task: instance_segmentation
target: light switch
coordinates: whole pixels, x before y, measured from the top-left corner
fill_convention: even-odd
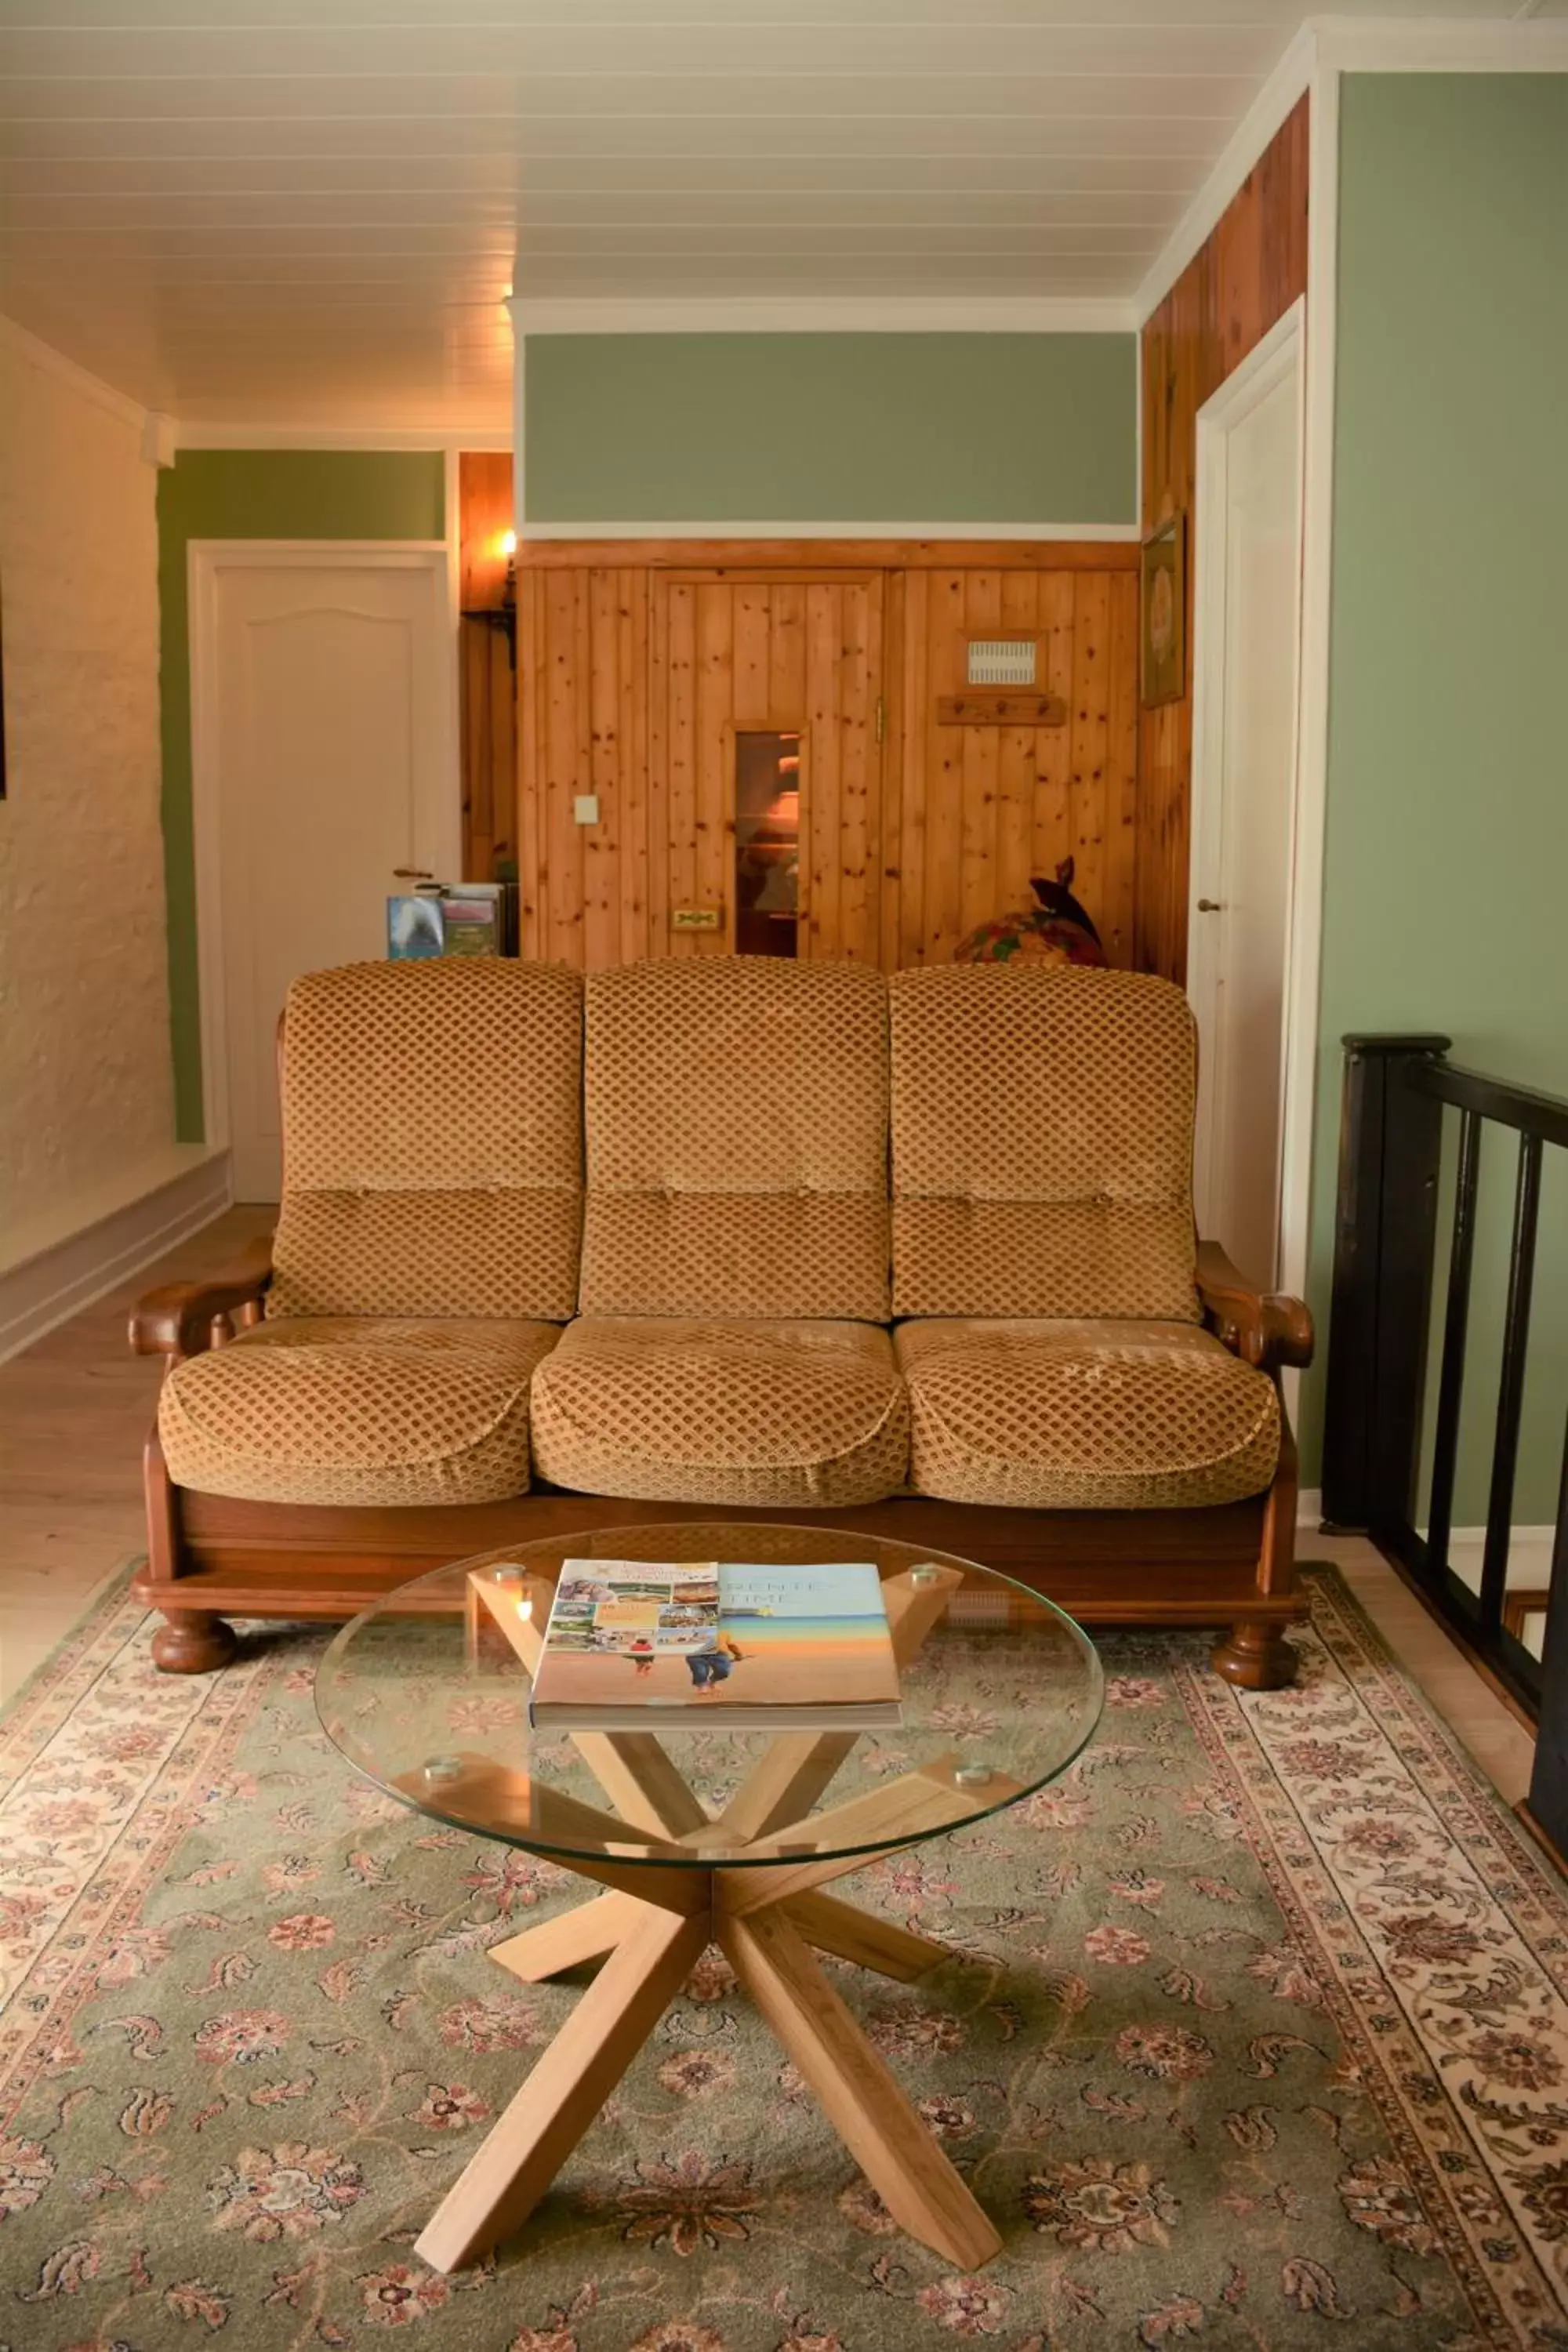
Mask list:
[[[574,802],[574,822],[579,825],[593,825],[598,824],[600,813],[598,794],[595,793],[575,794]]]

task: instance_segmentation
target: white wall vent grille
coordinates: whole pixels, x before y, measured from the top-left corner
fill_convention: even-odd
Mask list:
[[[971,640],[967,647],[967,684],[973,686],[1024,688],[1037,684],[1037,645],[1034,639],[1019,640]]]

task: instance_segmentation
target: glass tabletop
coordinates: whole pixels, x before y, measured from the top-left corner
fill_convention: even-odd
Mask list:
[[[347,1759],[379,1786],[436,1819],[582,1866],[769,1866],[879,1853],[948,1832],[1006,1808],[1065,1770],[1091,1738],[1103,1703],[1100,1664],[1089,1639],[1061,1610],[1011,1579],[963,1559],[840,1529],[763,1523],[710,1521],[610,1528],[466,1558],[396,1589],[337,1633],[317,1671],[316,1705],[325,1732]],[[873,1730],[726,1727],[659,1711],[645,1731],[567,1730],[530,1725],[531,1664],[566,1560],[807,1565],[871,1561],[879,1576],[899,1666],[900,1721]]]

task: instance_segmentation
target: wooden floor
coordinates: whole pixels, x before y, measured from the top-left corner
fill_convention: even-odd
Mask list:
[[[140,1452],[154,1409],[161,1366],[131,1357],[125,1342],[126,1318],[136,1296],[157,1281],[195,1277],[226,1265],[241,1242],[269,1227],[271,1211],[234,1209],[199,1235],[0,1368],[0,1700],[16,1689],[79,1616],[90,1596],[121,1562],[143,1549]],[[1303,1536],[1301,1556],[1333,1559],[1406,1667],[1510,1803],[1526,1792],[1532,1752],[1531,1739],[1379,1557],[1363,1541]]]

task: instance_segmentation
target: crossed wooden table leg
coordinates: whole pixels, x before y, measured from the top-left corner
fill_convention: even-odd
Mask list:
[[[717,1820],[711,1818],[651,1733],[578,1733],[574,1741],[617,1811],[606,1814],[480,1758],[459,1759],[461,1776],[442,1796],[524,1843],[547,1811],[554,1853],[608,1891],[490,1949],[489,1958],[531,1983],[599,1958],[605,1965],[422,2232],[415,2251],[434,2269],[449,2273],[481,2256],[522,2224],[600,2110],[710,1941],[716,1943],[899,2226],[961,2268],[973,2270],[999,2251],[1001,2238],[820,1968],[818,1949],[910,1982],[944,1958],[943,1947],[820,1891],[826,1883],[973,1813],[973,1796],[954,1780],[957,1758],[946,1757],[825,1812],[809,1812],[856,1742],[854,1734],[783,1734]],[[946,1570],[935,1589],[912,1589],[906,1576],[883,1585],[900,1664],[923,1642],[959,1575]],[[515,1597],[479,1593],[527,1663],[537,1661],[538,1632],[517,1629]],[[779,1860],[733,1867],[736,1850],[764,1842]],[[573,1829],[610,1849],[592,1856],[561,1852]],[[620,1861],[616,1842],[657,1853],[654,1862]],[[875,1850],[819,1859],[823,1849],[858,1843]],[[705,1863],[704,1848],[723,1849],[725,1864]],[[992,1801],[1011,1787],[997,1775]]]

